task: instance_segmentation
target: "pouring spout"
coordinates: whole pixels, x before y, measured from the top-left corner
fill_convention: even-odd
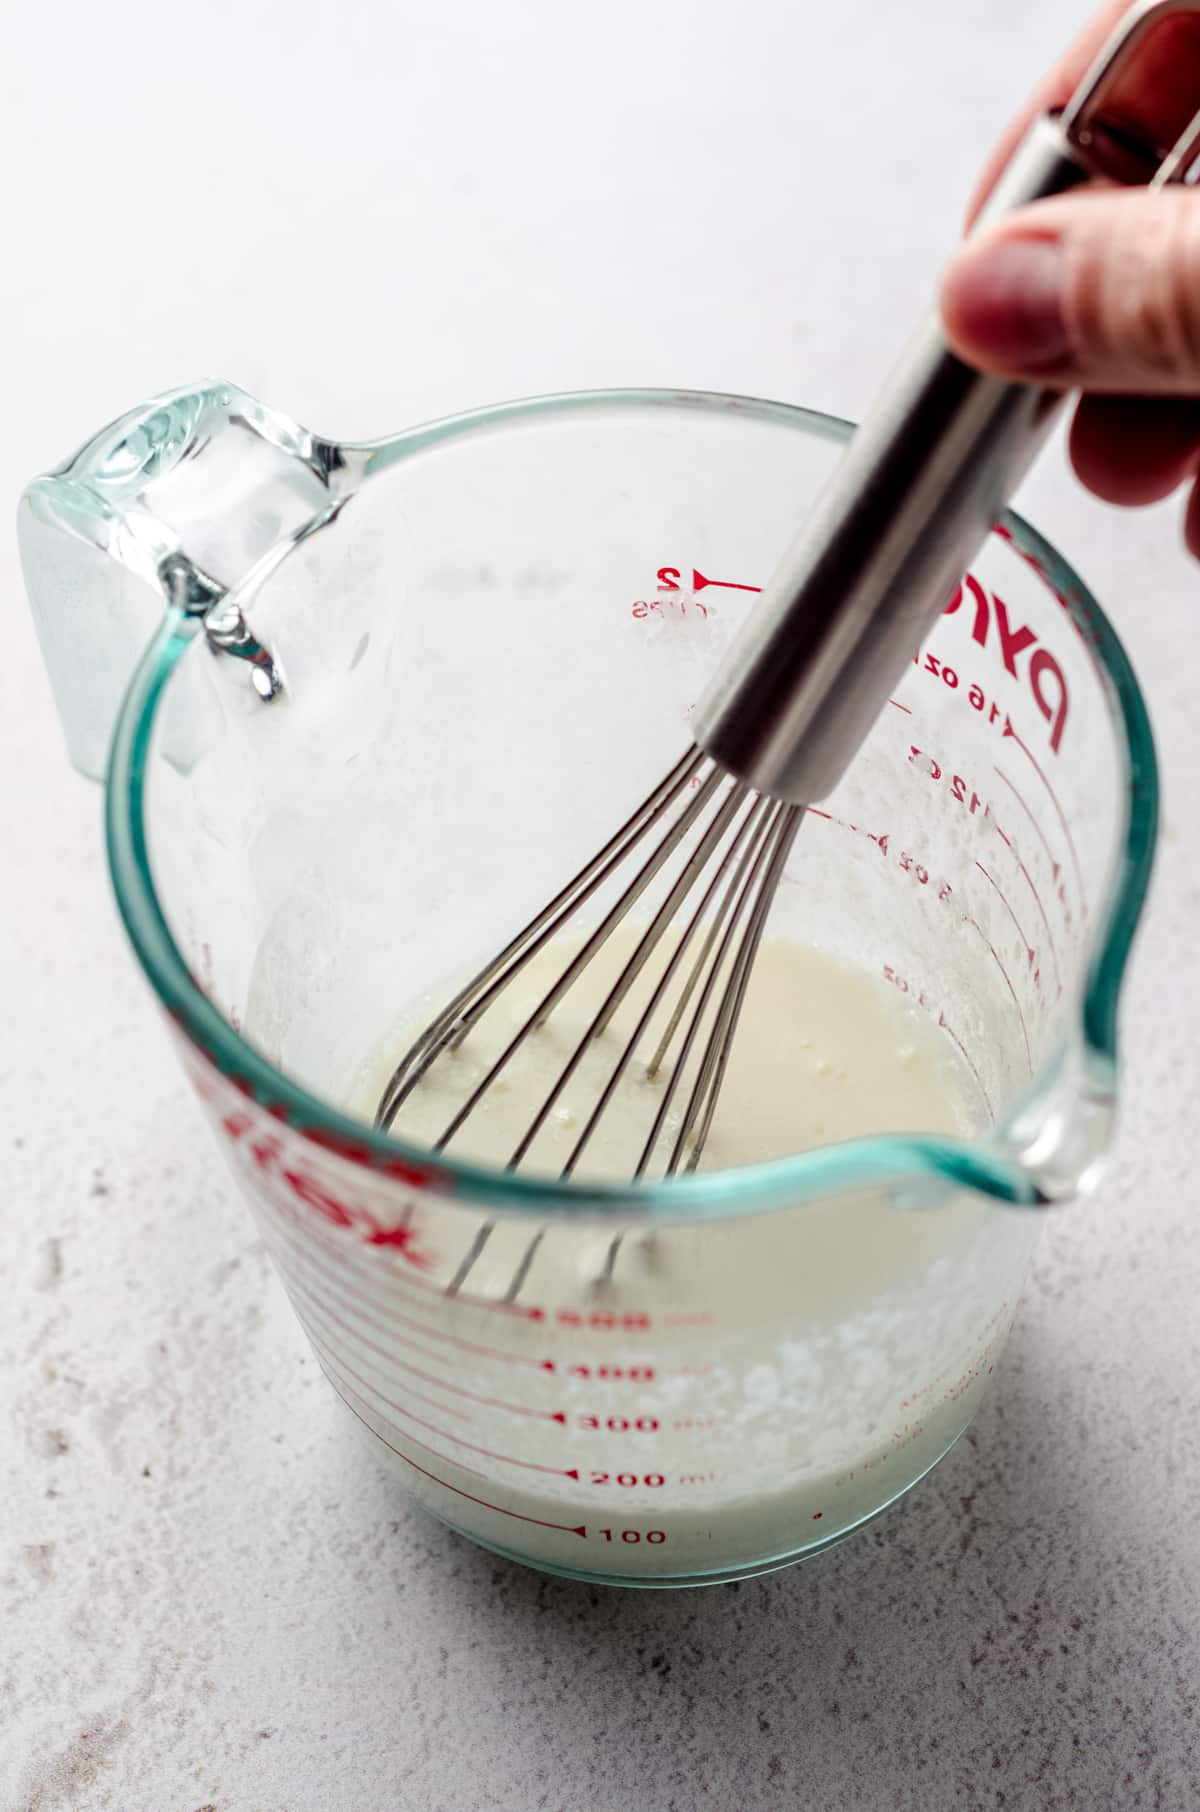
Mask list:
[[[1028,1176],[1038,1199],[1047,1206],[1092,1193],[1100,1182],[1114,1138],[1118,1111],[1115,1066],[1099,1060],[1096,1053],[1064,1053],[1049,1075],[1040,1079],[1037,1089],[1017,1111],[1005,1130],[1006,1153]]]

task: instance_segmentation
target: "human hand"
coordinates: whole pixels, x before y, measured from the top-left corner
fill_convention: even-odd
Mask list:
[[[967,241],[946,271],[940,296],[944,323],[953,349],[975,367],[1055,388],[1083,390],[1069,436],[1072,462],[1083,483],[1104,500],[1128,506],[1158,501],[1183,483],[1191,482],[1184,533],[1191,552],[1200,558],[1200,195],[1186,185],[1158,190],[1103,185],[1049,198],[1021,209]],[[1180,135],[1200,105],[1200,18],[1199,14],[1170,17],[1150,33],[1104,109],[1106,117],[1141,142],[1165,149]],[[1034,114],[1065,103],[1130,1],[1116,0],[1105,6],[1039,86],[1005,132],[979,182],[967,218],[973,219]]]

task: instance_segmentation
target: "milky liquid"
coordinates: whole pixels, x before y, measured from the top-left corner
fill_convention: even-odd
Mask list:
[[[412,1354],[397,1369],[377,1338],[374,1351],[334,1339],[355,1369],[343,1392],[390,1446],[410,1488],[443,1518],[486,1541],[548,1565],[629,1577],[747,1567],[836,1534],[896,1495],[938,1457],[967,1423],[1007,1328],[1031,1237],[1031,1219],[933,1188],[920,1174],[910,1194],[870,1186],[739,1219],[625,1228],[615,1250],[610,1222],[531,1220],[422,1205],[419,1234],[431,1256],[422,1302],[457,1343],[421,1360],[422,1407],[412,1403]],[[948,1039],[883,981],[793,943],[775,940],[761,948],[701,1169],[722,1170],[878,1133],[972,1136],[980,1114]],[[633,945],[632,932],[620,934],[454,1141],[454,1154],[506,1162]],[[394,1131],[430,1144],[562,967],[563,946],[511,987],[478,1036],[433,1070],[406,1104]],[[646,1080],[643,1063],[632,1065],[587,1151],[592,1175],[628,1176],[666,1082]],[[606,1032],[594,1069],[582,1068],[558,1101],[523,1169],[558,1173],[629,1030],[629,1017]],[[393,1061],[445,996],[418,1007],[359,1081],[358,1109],[369,1116]],[[394,1260],[403,1313],[412,1310],[411,1281]]]
[[[874,1134],[923,1132],[969,1138],[976,1115],[948,1040],[883,982],[795,942],[768,939],[758,953],[702,1162],[704,1170],[729,1169]],[[543,1026],[525,1041],[453,1140],[453,1155],[503,1165],[509,1160],[637,945],[636,928],[615,932]],[[498,999],[460,1050],[440,1058],[403,1107],[391,1130],[404,1138],[432,1145],[580,948],[582,940],[559,939],[532,961]],[[589,1140],[575,1177],[626,1181],[632,1173],[665,1091],[683,1030],[677,1032],[657,1077],[649,1081],[646,1068],[670,1017],[669,1002],[644,1032],[614,1097]],[[538,1139],[521,1161],[524,1173],[560,1173],[665,966],[669,945],[645,969],[635,990],[556,1100]],[[672,1105],[670,1130],[677,1130],[711,1019],[711,1007]],[[397,1031],[389,1059],[416,1037],[424,1022],[416,1016]],[[373,1109],[385,1077],[375,1062],[363,1106]],[[444,994],[423,1008],[427,1018],[440,1006]]]

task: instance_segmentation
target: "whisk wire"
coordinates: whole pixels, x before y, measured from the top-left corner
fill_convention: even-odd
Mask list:
[[[603,920],[513,1036],[453,1118],[434,1148],[443,1149],[463,1126],[533,1030],[541,1026],[664,866],[726,777],[715,767],[699,786],[688,804],[657,844]],[[505,977],[481,998],[488,1005],[509,977]]]
[[[679,1052],[673,1063],[657,1113],[633,1174],[636,1181],[645,1175],[684,1075],[690,1055],[748,902],[752,899],[764,845],[757,844],[739,889],[714,960],[703,983],[698,1004],[687,1026]],[[782,816],[789,808],[775,807],[770,816],[766,847],[770,848]],[[672,1173],[688,1129],[685,1120],[668,1173]]]
[[[375,1123],[386,1130],[440,1055],[459,1046],[512,981],[631,858],[636,864],[630,879],[463,1100],[434,1144],[441,1151],[453,1140],[524,1045],[545,1023],[659,875],[668,875],[665,895],[540,1101],[506,1164],[513,1171],[526,1160],[567,1087],[609,1027],[686,905],[688,915],[616,1055],[603,1069],[599,1092],[559,1174],[563,1182],[572,1176],[645,1041],[658,1038],[643,1074],[664,1081],[652,1126],[632,1174],[635,1182],[649,1174],[661,1142],[670,1141],[662,1175],[695,1170],[708,1140],[759,944],[804,811],[760,795],[694,750],[680,760],[597,854],[433,1019],[401,1058],[382,1093]],[[445,1291],[457,1295],[493,1237],[496,1222],[479,1223]],[[535,1229],[509,1271],[500,1299],[516,1301],[546,1233]],[[597,1286],[610,1282],[626,1233],[618,1232],[609,1244]],[[685,1080],[689,1087],[681,1116],[674,1109]]]
[[[713,916],[701,949],[690,971],[657,1046],[646,1068],[647,1079],[653,1080],[657,1077],[689,1003],[703,973],[765,829],[772,802],[755,795],[754,823],[749,819],[743,828],[749,835],[731,882]]]
[[[773,844],[754,905],[746,935],[738,951],[689,1104],[666,1173],[675,1174],[691,1136],[692,1142],[685,1169],[695,1171],[708,1137],[759,944],[774,895],[803,814],[801,807],[781,807],[777,813]]]
[[[689,786],[704,764],[704,756],[692,749],[678,762],[599,851],[510,942],[488,966],[476,974],[440,1012],[400,1060],[384,1088],[374,1122],[378,1128],[387,1131],[404,1102],[445,1048],[461,1040],[500,992],[604,882],[637,842],[647,825]]]
[[[662,1004],[668,989],[715,895],[725,880],[737,854],[741,838],[756,818],[763,818],[766,808],[764,802],[752,795],[753,802],[743,824],[727,850],[670,957],[659,981],[611,1071],[605,1086],[560,1174],[560,1180],[566,1180],[571,1175],[640,1044],[644,1033]],[[727,911],[737,887],[739,877],[753,849],[753,839],[749,850],[745,851],[735,869],[732,883],[721,902],[697,963],[685,986],[684,997],[690,992],[715,934]],[[668,1030],[678,1024],[679,1011],[677,1007]],[[654,1071],[648,1067],[647,1076],[652,1078]],[[754,838],[761,834],[761,827],[753,833]],[[658,1060],[664,1047],[660,1045]]]
[[[517,1169],[560,1096],[588,1052],[607,1027],[636,982],[694,882],[723,838],[746,796],[745,789],[736,785],[729,793],[694,852],[641,937],[636,948],[581,1037],[508,1162],[507,1169]],[[668,964],[667,977],[672,973],[679,953],[678,946]]]

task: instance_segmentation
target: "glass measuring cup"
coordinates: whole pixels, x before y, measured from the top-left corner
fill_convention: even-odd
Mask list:
[[[1027,525],[1006,517],[909,669],[845,783],[804,825],[777,902],[774,927],[873,972],[946,1037],[984,1105],[977,1139],[872,1138],[744,1170],[633,1189],[550,1183],[450,1161],[373,1132],[358,1079],[409,1004],[500,943],[609,833],[682,749],[691,704],[839,453],[846,425],[777,403],[669,392],[590,393],[482,410],[362,447],[323,442],[230,386],[209,384],[134,409],[23,497],[20,534],[29,587],[75,764],[107,781],[107,835],[119,907],[219,1141],[244,1186],[297,1313],[353,1422],[425,1507],[486,1546],[555,1572],[641,1586],[727,1580],[791,1562],[847,1533],[924,1474],[968,1423],[1000,1352],[1044,1205],[1089,1184],[1107,1145],[1116,1103],[1116,998],[1152,862],[1156,805],[1155,761],[1142,699],[1112,629],[1074,575]],[[490,1222],[500,1223],[465,1291],[450,1286]],[[509,1284],[534,1229],[544,1235],[514,1299]],[[615,1230],[626,1232],[614,1275],[598,1282]]]

